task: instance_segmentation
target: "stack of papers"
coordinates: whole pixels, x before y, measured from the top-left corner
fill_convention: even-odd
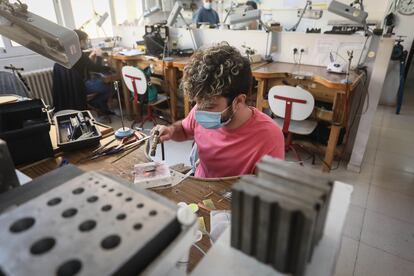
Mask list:
[[[142,55],[146,53],[141,50],[136,49],[133,49],[129,50],[124,50],[118,53],[121,55],[127,56],[131,56]]]

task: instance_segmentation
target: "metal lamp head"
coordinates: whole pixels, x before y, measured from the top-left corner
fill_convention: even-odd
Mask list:
[[[102,26],[109,16],[108,12],[106,12],[102,15],[98,15],[98,19],[99,18],[96,24],[98,27],[102,27]]]
[[[181,1],[176,1],[170,14],[167,20],[167,24],[165,24],[169,27],[172,27],[176,22],[179,15],[182,9],[183,9]]]
[[[368,16],[368,13],[360,9],[358,9],[349,5],[344,4],[335,0],[332,0],[332,1],[328,7],[328,11],[348,19],[354,22],[356,22],[362,24],[366,24],[366,20]]]
[[[3,0],[0,5],[0,34],[5,36],[27,48],[62,65],[67,68],[70,68],[78,61],[82,54],[78,37],[75,32],[43,18],[28,11],[26,5],[21,5],[17,3],[6,5]]]
[[[260,20],[261,18],[261,10],[248,10],[240,14],[233,14],[228,17],[226,24],[232,25],[237,24],[244,23],[246,22]]]

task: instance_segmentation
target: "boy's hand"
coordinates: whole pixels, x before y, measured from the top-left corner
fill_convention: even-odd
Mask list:
[[[162,142],[166,141],[171,140],[172,136],[174,131],[172,127],[161,125],[157,125],[152,129],[151,134],[154,134],[155,131],[159,131],[160,141],[161,142]]]

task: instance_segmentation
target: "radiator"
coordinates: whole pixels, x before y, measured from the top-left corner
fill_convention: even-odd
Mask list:
[[[53,82],[53,68],[47,68],[43,69],[32,71],[21,73],[26,80],[30,88],[31,92],[31,98],[38,98],[42,99],[48,105],[53,106],[52,90]]]

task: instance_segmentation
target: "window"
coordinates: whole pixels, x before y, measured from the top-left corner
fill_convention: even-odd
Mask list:
[[[122,24],[126,21],[128,20],[128,9],[127,0],[117,0],[113,2],[115,3],[114,4],[115,17],[116,23],[117,25]]]
[[[115,20],[117,25],[122,24],[128,21],[132,22],[136,19],[141,17],[143,12],[142,9],[142,3],[139,2],[141,1],[131,0],[112,0],[113,2],[114,9],[115,15]]]
[[[52,0],[21,0],[21,2],[27,4],[28,6],[28,10],[33,13],[49,20],[56,23],[58,22],[57,19],[56,12],[54,6],[54,1]]]
[[[111,18],[110,11],[109,1],[97,0],[71,0],[72,10],[76,28],[82,28],[88,34],[90,38],[95,38],[111,36],[113,35],[112,26],[112,22]],[[101,27],[96,24],[105,13],[108,13],[108,18],[104,22]]]
[[[28,6],[28,10],[33,13],[40,16],[45,18],[53,22],[58,23],[57,18],[54,6],[53,0],[21,0],[21,2],[27,4]],[[11,45],[14,47],[21,46],[21,45],[13,41],[11,41]]]

